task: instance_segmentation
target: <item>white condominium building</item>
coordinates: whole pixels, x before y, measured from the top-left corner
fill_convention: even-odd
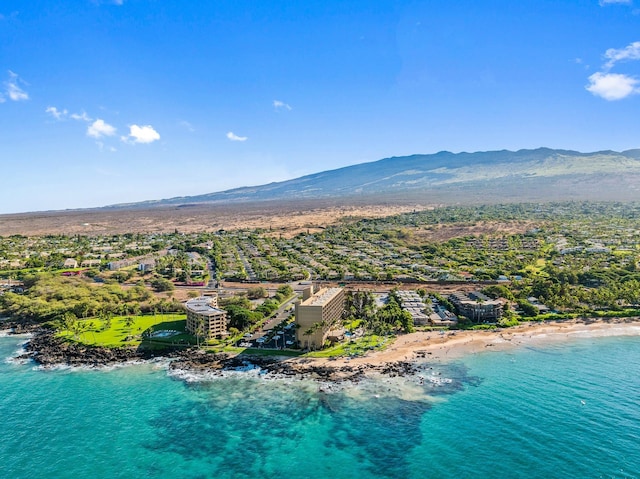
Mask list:
[[[185,307],[187,315],[186,329],[189,333],[209,339],[227,337],[227,322],[226,311],[217,308],[217,296],[203,296],[189,300],[185,303]]]

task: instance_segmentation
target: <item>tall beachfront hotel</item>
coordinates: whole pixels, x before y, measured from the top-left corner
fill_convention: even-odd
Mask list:
[[[310,296],[310,291],[305,294],[302,302],[296,303],[295,312],[295,316],[298,327],[296,333],[296,338],[301,348],[306,349],[318,349],[322,348],[329,335],[329,332],[339,326],[341,321],[344,309],[345,294],[343,288],[324,288]]]

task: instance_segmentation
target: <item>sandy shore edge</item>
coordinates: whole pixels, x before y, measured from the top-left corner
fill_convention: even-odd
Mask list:
[[[455,359],[487,351],[504,351],[527,346],[542,346],[548,343],[567,341],[582,338],[592,338],[614,336],[640,336],[640,318],[611,320],[588,319],[552,322],[531,322],[504,329],[482,330],[445,331],[444,334],[434,331],[426,332],[417,332],[400,336],[385,350],[370,353],[364,356],[350,359],[340,358],[336,360],[316,359],[317,363],[333,367],[365,365],[376,365],[399,361],[412,361],[422,358],[439,361]]]
[[[410,375],[424,362],[447,362],[480,353],[495,351],[507,351],[525,347],[540,347],[579,339],[621,336],[631,336],[640,337],[640,318],[618,319],[583,319],[553,322],[532,322],[505,329],[486,330],[442,331],[417,332],[400,336],[383,351],[371,351],[365,356],[349,358],[269,357],[225,353],[205,355],[203,350],[190,350],[159,354],[149,351],[145,353],[130,349],[87,348],[82,346],[68,344],[47,334],[36,334],[26,343],[26,353],[19,358],[31,358],[46,368],[59,365],[98,367],[127,362],[154,359],[160,356],[171,360],[170,369],[193,371],[219,372],[245,367],[247,362],[255,364],[267,372],[286,377],[308,378],[326,381],[358,381],[368,374],[380,374],[392,377]]]

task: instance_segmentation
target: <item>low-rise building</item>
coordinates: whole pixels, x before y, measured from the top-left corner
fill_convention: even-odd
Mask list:
[[[397,295],[400,299],[402,304],[402,308],[410,313],[412,317],[414,325],[421,326],[427,324],[429,321],[429,317],[426,313],[426,307],[421,297],[414,291],[406,291],[402,290],[397,292]]]
[[[435,326],[451,326],[456,325],[458,320],[457,316],[453,313],[449,311],[443,306],[439,304],[434,304],[432,308],[433,312],[429,315],[429,319],[431,323]]]
[[[138,265],[138,270],[142,272],[147,272],[152,271],[155,269],[156,265],[156,260],[152,258],[150,259],[141,260]]]
[[[324,288],[307,298],[302,302],[296,303],[295,310],[296,325],[298,325],[296,336],[299,345],[304,349],[318,349],[322,347],[329,336],[331,331],[340,328],[340,323],[344,310],[345,295],[343,288]]]
[[[499,300],[494,300],[481,293],[476,291],[467,293],[454,293],[449,296],[449,300],[453,303],[456,308],[459,315],[465,316],[474,322],[491,321],[495,321],[502,317],[503,309],[503,303]]]
[[[93,268],[94,267],[99,267],[101,264],[101,260],[97,259],[86,259],[82,261],[80,266],[83,267]]]
[[[187,314],[186,331],[191,334],[209,339],[226,337],[228,335],[227,328],[227,320],[226,311],[217,308],[217,296],[203,296],[189,300],[185,304],[185,309]]]
[[[110,261],[108,264],[108,268],[112,271],[116,271],[123,268],[126,268],[135,264],[135,260],[127,259],[126,260]]]
[[[73,258],[66,258],[63,264],[63,268],[78,268],[78,261]]]

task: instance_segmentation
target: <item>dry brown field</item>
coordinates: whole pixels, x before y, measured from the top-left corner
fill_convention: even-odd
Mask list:
[[[269,202],[249,204],[221,205],[196,205],[123,209],[109,208],[28,213],[0,215],[0,236],[21,235],[29,236],[53,234],[80,235],[97,235],[131,233],[167,233],[177,230],[184,233],[207,231],[262,228],[271,229],[273,233],[288,236],[307,231],[314,232],[347,218],[377,218],[426,208],[430,205],[410,204],[338,204],[334,202],[305,201],[301,202]]]
[[[20,235],[31,236],[54,234],[95,236],[109,234],[138,233],[167,233],[177,231],[184,233],[191,233],[209,231],[263,228],[273,236],[291,237],[301,232],[314,233],[341,221],[383,217],[441,206],[433,203],[382,201],[378,203],[370,201],[341,202],[326,200],[306,200],[298,202],[271,202],[218,205],[190,205],[123,209],[115,208],[89,209],[25,213],[0,215],[0,236]],[[529,221],[496,222],[468,224],[435,225],[411,229],[411,240],[419,243],[427,241],[445,241],[452,238],[469,235],[523,233],[535,226]]]

